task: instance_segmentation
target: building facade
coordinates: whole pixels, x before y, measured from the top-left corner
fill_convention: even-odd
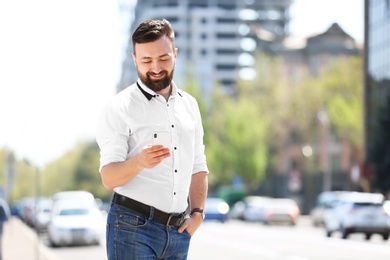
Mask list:
[[[290,47],[285,44],[278,52],[274,53],[282,57],[285,70],[285,72],[290,80],[291,87],[294,87],[294,80],[300,81],[299,75],[305,74],[314,77],[320,76],[323,70],[330,64],[344,57],[354,57],[362,55],[362,47],[336,23],[330,25],[328,29],[322,33],[308,37],[299,47]],[[334,176],[333,181],[324,186],[324,190],[343,189],[349,189],[348,178],[352,168],[358,163],[352,157],[350,144],[341,140],[337,140],[332,132],[326,110],[318,111],[318,123],[321,127],[320,143],[312,147],[318,155],[320,168],[327,172],[332,172]],[[282,157],[284,160],[280,165],[280,172],[288,172],[292,162],[302,160],[302,155],[300,151],[301,143],[287,145],[288,149],[281,151]],[[291,126],[291,133],[295,132],[293,126]]]
[[[371,189],[389,195],[390,191],[390,0],[365,0],[365,164],[363,170],[363,176],[368,180]]]

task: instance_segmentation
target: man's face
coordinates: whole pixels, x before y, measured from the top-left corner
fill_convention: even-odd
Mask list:
[[[157,92],[162,90],[169,86],[172,80],[177,53],[177,49],[173,47],[172,43],[166,35],[156,41],[147,43],[135,44],[135,49],[133,54],[133,58],[136,66],[138,74],[142,82],[153,91]]]

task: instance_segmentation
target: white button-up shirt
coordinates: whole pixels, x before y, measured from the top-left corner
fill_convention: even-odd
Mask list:
[[[118,193],[166,212],[184,212],[187,207],[187,200],[192,174],[203,171],[208,172],[204,150],[202,121],[197,102],[194,98],[187,93],[178,89],[174,82],[172,82],[172,92],[167,103],[164,97],[155,93],[139,81],[114,96],[103,110],[97,126],[96,139],[100,149],[100,169],[111,162],[122,162],[140,153],[144,147],[152,144],[153,135],[157,131],[170,131],[172,141],[171,156],[163,160],[160,164],[153,168],[146,168],[127,184],[113,189]]]

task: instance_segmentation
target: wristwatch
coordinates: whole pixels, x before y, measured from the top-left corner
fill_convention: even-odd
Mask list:
[[[190,215],[191,216],[195,213],[200,213],[203,219],[205,218],[205,214],[204,209],[199,208],[195,208],[191,210]]]

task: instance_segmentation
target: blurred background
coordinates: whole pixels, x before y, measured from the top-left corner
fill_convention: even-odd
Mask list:
[[[324,191],[340,190],[374,192],[388,196],[390,188],[390,138],[389,33],[388,18],[383,14],[388,8],[388,1],[326,1],[290,0],[278,1],[256,0],[234,1],[147,0],[141,1],[97,1],[1,0],[0,5],[0,32],[2,39],[0,46],[0,120],[0,194],[11,204],[25,197],[50,196],[57,192],[68,190],[86,190],[104,202],[109,202],[111,192],[102,187],[98,170],[99,151],[94,138],[96,120],[106,100],[134,82],[137,76],[131,57],[132,47],[130,38],[133,30],[142,20],[163,17],[171,22],[176,32],[176,45],[180,49],[174,78],[179,86],[195,95],[202,110],[207,157],[210,170],[210,196],[221,198],[231,205],[249,195],[290,198],[297,202],[302,213],[307,215],[314,206],[317,195]]]
[[[382,242],[389,240],[390,230],[390,5],[386,0],[157,0],[85,0],[81,1],[39,0],[0,1],[0,196],[8,202],[14,215],[38,234],[38,239],[48,246],[59,247],[67,245],[61,231],[65,229],[85,243],[98,246],[86,249],[82,247],[69,251],[59,249],[54,252],[61,259],[104,259],[104,219],[112,193],[102,186],[99,171],[99,151],[94,135],[98,116],[108,99],[134,82],[138,77],[131,56],[132,51],[131,34],[141,21],[154,18],[166,18],[174,26],[179,53],[174,78],[179,87],[193,94],[199,103],[203,119],[207,159],[210,171],[206,221],[224,223],[223,227],[207,223],[200,228],[193,240],[191,259],[217,259],[224,252],[224,259],[374,259],[389,259],[388,250]],[[373,239],[369,247],[342,243],[321,239],[338,231],[343,239],[351,235],[354,242],[360,241],[351,234],[362,230],[365,235],[363,240],[369,240],[373,234],[381,235],[382,239]],[[5,242],[9,259],[26,259],[9,253],[18,253],[21,239],[14,220],[6,229]],[[74,193],[79,201],[82,193],[88,203],[54,203],[62,196],[74,198]],[[267,227],[271,223],[285,224],[290,227]],[[73,225],[63,226],[71,216]],[[263,227],[256,226],[258,221],[268,225]],[[87,228],[88,223],[100,223]]]

